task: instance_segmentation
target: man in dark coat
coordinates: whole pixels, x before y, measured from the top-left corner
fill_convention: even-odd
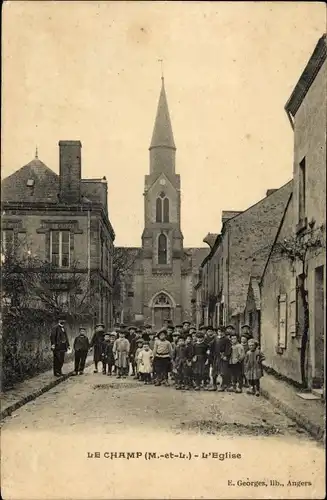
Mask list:
[[[69,342],[67,334],[64,325],[65,321],[63,319],[59,319],[57,326],[55,327],[50,336],[51,348],[53,352],[53,371],[55,376],[62,376],[62,369],[64,362],[65,354],[69,348]]]
[[[225,329],[221,328],[220,337],[217,337],[212,345],[213,368],[212,370],[213,386],[212,390],[217,390],[217,378],[220,373],[222,379],[222,383],[219,391],[224,391],[227,389],[229,382],[229,360],[232,352],[230,339],[225,335]]]
[[[102,324],[97,324],[95,327],[95,331],[91,340],[90,347],[93,347],[93,357],[95,367],[94,372],[95,373],[99,372],[98,371],[98,364],[102,357],[102,345],[104,338],[105,329],[103,324],[101,323]]]

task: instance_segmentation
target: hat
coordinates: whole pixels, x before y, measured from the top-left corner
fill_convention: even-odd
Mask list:
[[[114,331],[110,332],[111,337],[112,336],[116,336],[115,337],[117,336],[117,332],[115,331]]]
[[[95,325],[95,329],[97,329],[101,328],[103,331],[105,328],[105,327],[103,323],[100,323]]]
[[[197,332],[197,337],[202,338],[204,337],[204,335],[202,331],[198,331],[200,332]]]
[[[168,324],[166,328],[169,329],[167,328],[171,329],[175,330],[173,329],[175,328],[173,324]]]
[[[190,327],[190,329],[195,329],[196,331],[196,326],[193,324],[191,324]]]
[[[230,324],[225,327],[227,330],[229,328],[235,330],[235,329],[234,325]]]
[[[208,330],[214,330],[213,326],[211,325],[209,325],[205,328]]]
[[[203,330],[207,330],[207,326],[204,325],[200,325],[199,329],[200,331]]]
[[[132,325],[128,327],[128,331],[132,330],[132,329],[136,331],[137,331],[137,328],[134,326]]]
[[[184,320],[182,324],[184,325],[185,324],[191,324],[189,320]]]
[[[165,333],[166,335],[167,331],[166,328],[163,328],[158,331],[158,337],[161,333]]]
[[[81,330],[85,330],[87,329],[83,326],[80,326],[79,328],[80,332]]]
[[[144,328],[147,329],[151,328],[152,330],[152,326],[148,324],[146,324],[145,323]]]
[[[176,326],[175,324],[175,328],[182,328],[182,324],[177,324]]]
[[[143,344],[143,338],[140,338],[136,340],[137,344],[142,342]]]
[[[241,326],[241,329],[245,328],[249,328],[250,330],[250,325],[246,324],[245,324]]]

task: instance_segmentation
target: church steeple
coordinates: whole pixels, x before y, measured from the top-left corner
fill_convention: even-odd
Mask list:
[[[162,83],[155,122],[150,147],[150,173],[166,171],[173,173],[175,170],[175,154],[176,148],[173,135],[170,117],[167,100],[164,82],[164,77],[161,77]]]
[[[176,149],[173,135],[169,112],[164,82],[164,77],[162,77],[162,85],[158,105],[155,123],[150,147],[150,150],[155,147],[166,147]]]

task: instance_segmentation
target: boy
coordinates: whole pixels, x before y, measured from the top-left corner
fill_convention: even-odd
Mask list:
[[[175,390],[184,389],[185,377],[185,369],[186,355],[185,342],[183,337],[179,337],[175,349],[173,356],[174,368],[175,379],[176,385]]]
[[[104,340],[102,344],[102,372],[104,375],[108,374],[110,377],[112,373],[112,369],[114,365],[114,360],[113,347],[115,339],[115,335],[106,333],[104,337]],[[107,373],[107,369],[108,367],[108,371]]]
[[[137,347],[138,340],[142,340],[142,336],[140,332],[141,331],[136,330],[130,343],[130,350],[129,355],[131,363],[132,369],[132,377],[133,375],[136,380],[138,378],[136,374],[136,360],[135,356]]]
[[[260,395],[260,379],[263,375],[263,371],[262,362],[265,358],[263,354],[260,350],[255,340],[251,338],[248,342],[249,349],[246,354],[244,360],[244,367],[245,375],[249,383],[251,388],[247,390],[247,394],[255,394],[258,398]]]
[[[232,387],[231,388],[232,391],[238,393],[242,393],[243,381],[242,369],[242,365],[245,355],[243,347],[239,342],[236,333],[231,334],[231,356],[229,362],[230,367],[231,383]]]
[[[212,326],[208,326],[207,329],[204,339],[204,343],[205,342],[207,346],[208,364],[206,365],[205,372],[205,377],[204,382],[205,388],[210,382],[210,368],[212,368],[213,359],[213,355],[212,351],[214,342],[216,337],[214,330]]]
[[[156,374],[156,380],[155,385],[159,386],[163,383],[168,386],[168,374],[171,362],[172,354],[172,346],[170,342],[166,338],[166,330],[164,329],[158,333],[158,338],[155,340],[153,353],[154,357],[154,370]]]
[[[86,335],[86,329],[83,327],[79,327],[79,335],[75,338],[74,342],[73,347],[75,354],[75,360],[74,375],[83,374],[86,360],[90,345],[88,338]]]
[[[222,384],[218,391],[225,391],[229,384],[229,360],[231,353],[231,344],[229,338],[225,334],[225,330],[221,327],[220,338],[216,338],[212,346],[213,366],[212,374],[213,382],[213,386],[212,390],[215,391],[217,390],[217,380],[219,374],[222,378]]]
[[[193,379],[192,360],[194,356],[194,346],[192,342],[192,337],[190,334],[186,336],[185,343],[185,376],[184,380],[185,384],[185,390],[189,390],[194,387],[193,386]]]
[[[204,340],[204,335],[201,330],[197,335],[197,340],[194,346],[193,367],[193,371],[196,385],[195,390],[200,390],[201,386],[205,379],[206,375],[206,368],[208,364],[207,346]]]
[[[130,349],[130,345],[129,341],[125,337],[125,331],[120,329],[119,334],[119,338],[115,340],[113,347],[113,353],[115,358],[115,362],[118,372],[117,378],[126,378],[128,371],[129,365],[129,361],[128,357]]]

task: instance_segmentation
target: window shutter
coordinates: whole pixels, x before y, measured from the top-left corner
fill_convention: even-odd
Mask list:
[[[286,336],[287,326],[286,324],[287,314],[286,305],[287,307],[286,298],[287,300],[286,294],[284,294],[279,296],[279,306],[278,308],[279,312],[278,316],[279,324],[278,323],[279,339],[278,346],[284,349],[286,348]]]
[[[295,288],[290,291],[289,300],[289,312],[288,319],[289,329],[288,329],[291,336],[294,337],[296,336],[296,288]]]

